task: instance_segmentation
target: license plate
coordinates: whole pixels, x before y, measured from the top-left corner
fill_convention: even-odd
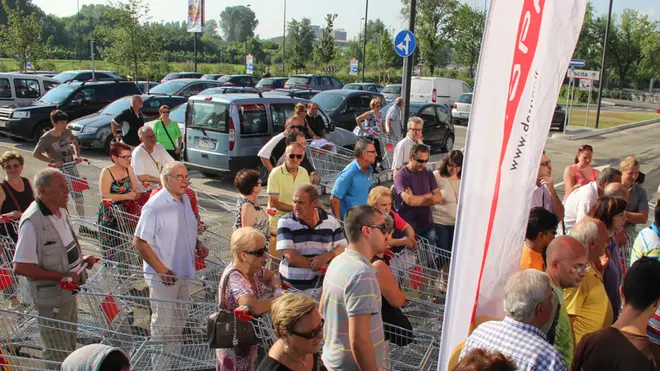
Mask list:
[[[469,116],[469,112],[459,112],[459,115],[463,117],[467,117]]]
[[[215,149],[215,143],[214,141],[202,140],[198,140],[197,145],[199,148],[206,149],[211,149],[211,150]]]
[[[0,127],[6,127],[7,122],[2,120],[0,120]]]

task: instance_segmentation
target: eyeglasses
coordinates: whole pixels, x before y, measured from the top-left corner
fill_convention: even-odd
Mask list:
[[[570,267],[575,271],[579,273],[583,273],[587,271],[588,269],[588,264],[576,264]],[[566,263],[568,263],[564,261],[562,261],[560,262]]]
[[[542,162],[541,161],[540,166],[544,166],[546,167],[550,165],[551,163],[551,161],[549,160],[547,161]]]
[[[367,227],[379,229],[383,234],[386,234],[388,230],[385,224],[383,223],[384,224],[376,225],[364,225]]]
[[[319,326],[307,333],[301,333],[291,330],[290,333],[292,334],[303,338],[309,340],[315,339],[323,331],[324,323],[325,322],[322,318]]]
[[[368,150],[366,151],[364,152],[366,153],[376,153],[376,150]]]
[[[416,132],[420,132],[423,130],[421,129],[415,129],[412,128],[408,130],[411,131]]]
[[[23,165],[19,164],[16,164],[12,165],[7,165],[3,167],[8,170],[20,168]]]
[[[590,145],[586,144],[579,147],[578,152],[579,150],[579,152],[587,150],[589,151],[593,151],[593,147]]]
[[[422,163],[426,163],[430,160],[428,159],[419,159],[417,156],[413,155],[413,159],[417,162]]]
[[[131,159],[132,157],[132,155],[120,155],[122,156],[116,156],[119,158],[127,160],[125,159]]]
[[[293,129],[297,129],[299,130],[303,129],[303,126],[300,126],[294,125],[289,128]]]
[[[163,111],[160,113],[165,114],[169,114],[170,112],[168,109],[167,111]]]
[[[190,180],[190,177],[188,175],[184,175],[180,174],[175,176],[169,175],[167,176],[172,177],[174,177],[177,181],[181,182],[185,180],[186,181]]]
[[[245,251],[245,253],[258,257],[260,257],[264,255],[268,250],[267,247],[263,247],[263,248],[252,251]]]
[[[289,154],[289,159],[299,159],[299,160],[303,158],[303,155],[301,154]]]

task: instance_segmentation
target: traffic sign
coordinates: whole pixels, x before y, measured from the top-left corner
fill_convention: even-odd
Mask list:
[[[326,66],[325,68],[324,66],[324,71],[327,72],[336,72],[337,70],[337,68],[335,67]]]
[[[579,59],[572,59],[569,64],[569,66],[574,67],[584,67],[586,64],[585,60]]]
[[[395,36],[394,42],[395,50],[399,56],[403,57],[407,57],[413,54],[416,47],[416,40],[414,34],[408,30],[402,30]]]
[[[246,57],[246,74],[252,75],[253,73],[253,56],[250,54],[249,53]]]
[[[357,76],[358,74],[358,61],[355,59],[351,59],[350,64],[350,70],[349,75]]]
[[[580,79],[579,82],[579,87],[578,87],[580,91],[588,91],[592,90],[593,84],[592,85],[592,80],[588,79]]]
[[[568,77],[571,78],[580,79],[595,80],[599,80],[600,75],[600,71],[583,70],[579,70],[569,69],[568,73]]]
[[[414,75],[417,76],[421,76],[421,67],[420,65],[416,65],[414,69]]]

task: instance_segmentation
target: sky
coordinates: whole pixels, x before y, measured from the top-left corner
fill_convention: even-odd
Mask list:
[[[310,18],[312,24],[324,26],[325,14],[334,13],[338,14],[335,24],[336,29],[345,29],[348,33],[348,39],[355,37],[359,31],[361,20],[365,13],[365,0],[326,0],[322,1],[298,0],[206,0],[206,19],[214,19],[219,21],[219,15],[225,7],[239,5],[250,5],[259,22],[256,32],[263,40],[282,35],[284,2],[286,1],[286,20]],[[406,28],[406,24],[400,13],[402,6],[401,0],[371,0],[369,4],[368,19],[380,18],[386,26],[398,30]],[[187,0],[147,0],[150,5],[151,21],[182,21],[186,19]],[[77,12],[77,1],[82,5],[89,4],[107,4],[107,0],[31,0],[47,13],[63,17],[72,15]],[[614,0],[614,12],[620,12],[625,8],[632,8],[649,15],[653,20],[660,20],[660,3],[656,0]],[[606,13],[609,0],[591,0],[595,7],[597,13]],[[484,7],[484,0],[461,0],[475,7]]]

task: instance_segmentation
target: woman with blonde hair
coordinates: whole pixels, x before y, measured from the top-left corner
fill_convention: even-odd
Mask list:
[[[154,124],[153,130],[159,143],[163,146],[173,159],[180,161],[180,154],[183,148],[183,137],[177,122],[170,120],[169,116],[170,110],[169,106],[163,104],[159,109],[160,117]]]
[[[633,156],[628,156],[621,161],[619,169],[622,175],[622,179],[621,183],[629,189],[629,197],[626,209],[626,219],[625,230],[628,241],[633,241],[636,237],[636,224],[647,224],[649,212],[648,199],[648,195],[645,189],[636,182],[640,174],[640,162]],[[627,246],[630,247],[630,242]]]
[[[307,120],[307,106],[301,103],[297,103],[294,108],[294,115],[300,119],[300,121],[304,123],[303,127],[299,130],[305,134],[306,138],[311,139],[320,139],[314,132],[311,128]]]
[[[270,311],[272,300],[266,298],[265,285],[269,286],[277,296],[282,293],[280,278],[264,267],[267,252],[266,239],[262,233],[253,227],[243,227],[235,230],[231,236],[230,243],[230,249],[232,253],[232,261],[225,269],[219,284],[218,297],[219,302],[227,311],[233,311],[240,306],[245,306],[251,315],[259,316]],[[216,349],[217,370],[225,371],[252,371],[256,369],[257,363],[257,345],[242,348]],[[222,284],[226,281],[226,285]]]
[[[379,141],[377,137],[382,136],[385,132],[385,120],[384,116],[381,112],[382,103],[379,98],[375,98],[370,101],[370,106],[371,110],[364,113],[356,117],[356,122],[364,134],[364,136],[373,138],[377,154],[377,158],[376,163],[380,163],[382,159],[382,155]]]
[[[278,339],[273,345],[258,367],[258,371],[278,371],[285,370],[302,371],[317,370],[321,369],[320,355],[324,321],[318,311],[318,303],[312,298],[302,293],[287,293],[273,301],[271,310],[273,326]]]
[[[384,214],[392,217],[394,225],[394,229],[393,238],[389,239],[388,242],[389,247],[396,253],[402,251],[405,247],[414,248],[416,244],[415,232],[412,227],[395,212],[392,209],[392,195],[390,190],[383,186],[376,186],[369,193],[367,201],[367,204],[375,207]]]

